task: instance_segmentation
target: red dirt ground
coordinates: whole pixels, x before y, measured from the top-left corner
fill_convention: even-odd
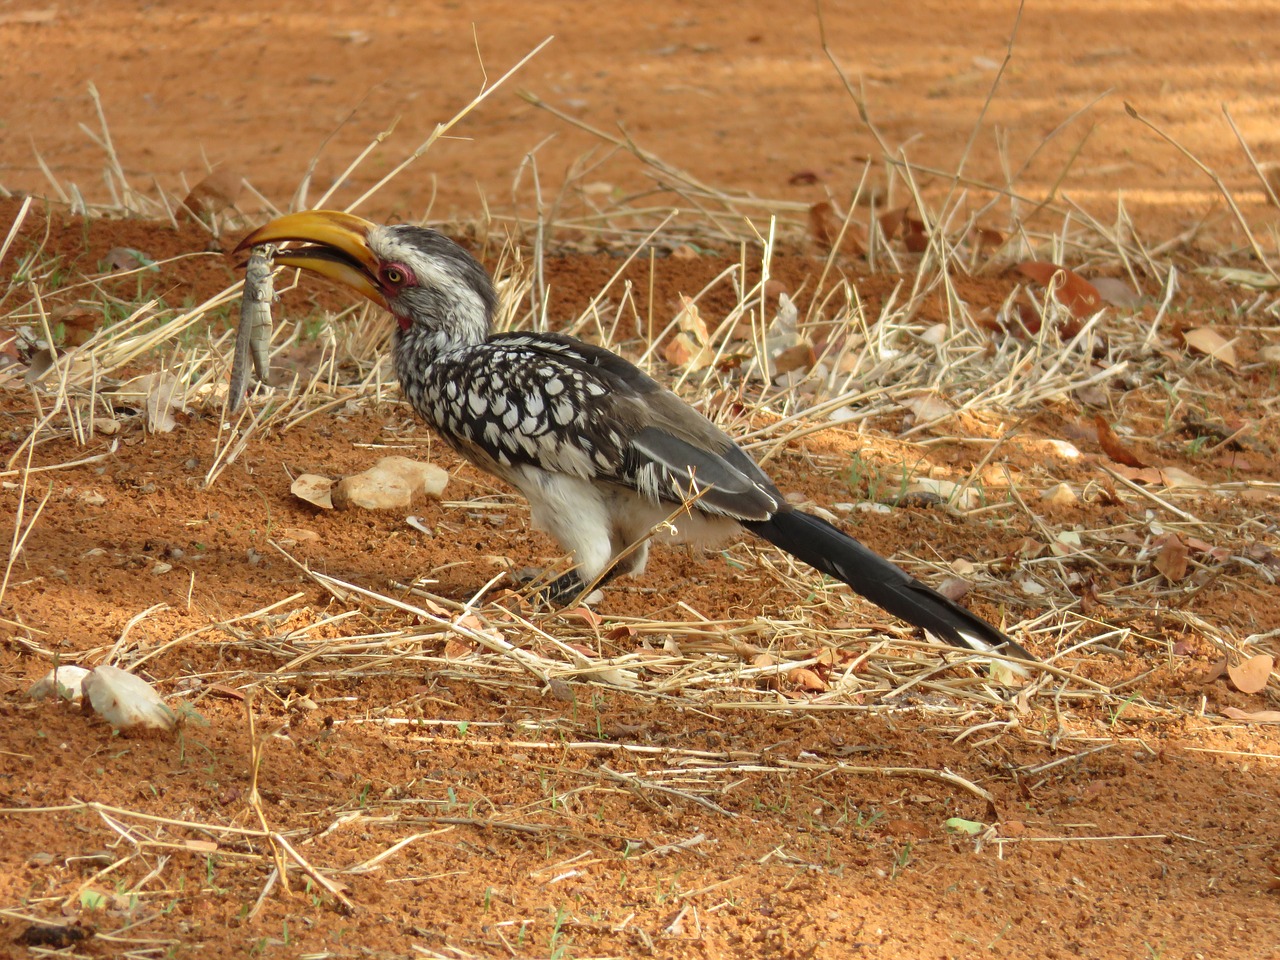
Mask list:
[[[247,711],[228,688],[280,670],[304,648],[281,637],[346,609],[267,544],[284,530],[316,533],[292,552],[318,570],[377,590],[433,572],[438,595],[463,601],[502,568],[542,562],[556,552],[510,496],[492,512],[430,503],[418,509],[437,538],[410,531],[399,514],[319,513],[289,495],[289,475],[361,470],[382,443],[432,449],[401,403],[316,415],[294,430],[260,435],[210,490],[200,486],[220,431],[218,410],[194,408],[171,434],[150,434],[123,413],[119,450],[97,463],[31,476],[26,517],[52,492],[15,565],[0,608],[0,942],[11,945],[32,919],[82,921],[107,936],[78,945],[80,955],[572,957],[1280,957],[1277,728],[1226,720],[1223,708],[1275,709],[1273,694],[1246,695],[1208,677],[1217,654],[1200,633],[1152,611],[1122,611],[1151,642],[1061,664],[1123,691],[1109,699],[1040,694],[1025,713],[1015,703],[968,711],[934,693],[885,691],[828,711],[755,710],[756,693],[661,699],[583,683],[546,687],[519,673],[482,682],[443,661],[352,676],[331,660],[261,688],[253,705],[265,752],[257,780],[267,818],[321,872],[345,870],[421,834],[370,872],[337,874],[356,909],[347,911],[298,873],[250,915],[272,869],[261,843],[84,808],[32,812],[87,802],[175,820],[255,828]],[[238,173],[281,207],[327,136],[314,182],[326,185],[375,134],[398,120],[393,149],[363,166],[335,202],[348,203],[479,91],[478,45],[491,81],[549,33],[555,43],[361,211],[371,216],[423,214],[465,222],[533,209],[532,150],[544,197],[555,196],[572,164],[600,142],[516,98],[518,87],[601,129],[622,123],[641,146],[706,183],[787,202],[791,217],[829,192],[846,201],[877,147],[821,50],[814,12],[784,3],[607,5],[491,2],[374,8],[335,0],[292,11],[229,1],[205,5],[0,3],[0,39],[6,54],[0,186],[49,195],[33,147],[60,186],[105,204],[104,155],[76,126],[98,128],[86,85],[96,83],[123,170],[142,192],[201,180],[206,159]],[[1005,183],[995,127],[1014,170],[1072,112],[1114,91],[1047,144],[1015,184],[1021,196],[1042,198],[1089,132],[1059,191],[1111,224],[1120,194],[1149,246],[1207,222],[1212,239],[1181,244],[1183,267],[1221,256],[1250,266],[1212,181],[1122,109],[1126,100],[1226,179],[1260,236],[1275,218],[1219,107],[1225,103],[1260,162],[1274,152],[1280,83],[1269,46],[1280,12],[1269,3],[1084,3],[1025,12],[1010,66],[964,169],[977,182]],[[1006,3],[825,4],[832,51],[864,86],[873,122],[918,165],[954,171],[1003,57],[1017,10]],[[1111,412],[1148,459],[1215,481],[1254,480],[1254,495],[1178,501],[1264,567],[1279,549],[1274,364],[1237,375],[1205,365],[1188,406],[1206,417],[1254,423],[1246,465],[1194,459],[1163,420],[1163,388],[1145,383],[1110,398]],[[144,666],[167,696],[195,677],[223,684],[179,737],[113,737],[105,724],[23,695],[54,657],[99,662],[124,635],[123,650],[171,645]],[[609,592],[601,616],[680,620],[761,616],[783,622],[804,597],[762,569],[769,555],[736,548],[726,559],[659,550],[645,578]],[[859,431],[833,428],[788,447],[769,466],[785,487],[824,505],[857,498],[846,477],[854,453],[891,471],[904,460],[963,477],[981,458],[971,445],[897,438],[899,424],[882,417]],[[10,256],[42,243],[72,277],[97,273],[109,249],[127,246],[160,260],[207,248],[203,230],[129,219],[83,220],[36,207]],[[999,564],[1039,529],[1018,531],[922,507],[861,522],[859,537],[883,554]],[[1067,399],[1044,407],[1002,450],[1015,475],[1096,484],[1109,461],[1087,430],[1084,409]],[[1237,637],[1280,629],[1280,588],[1238,565],[1180,601],[1185,611]],[[1174,306],[1183,327],[1215,318],[1249,356],[1278,339],[1272,313],[1232,313],[1248,296],[1189,277]],[[614,256],[571,254],[547,258],[552,317],[576,315],[618,265]],[[231,259],[214,255],[166,263],[148,285],[172,305],[209,296],[236,278]],[[652,305],[663,317],[731,262],[713,255],[658,260]],[[1157,508],[1128,494],[1042,510],[1051,529],[1100,529]],[[624,786],[615,772],[667,783],[670,768],[700,769],[692,750],[734,759],[705,780],[718,811],[684,797]],[[992,792],[994,807],[940,780],[820,772],[837,763],[950,770]],[[0,451],[7,461],[31,429],[33,394],[0,394]],[[616,193],[648,188],[644,167],[616,155],[574,183],[605,183]],[[772,265],[783,288],[811,287],[823,260],[798,242]],[[503,493],[480,474],[433,449],[451,472],[451,502]],[[318,629],[315,639],[401,629],[406,619],[391,610]],[[965,600],[986,617],[1015,625],[1041,612],[1033,598],[1012,607],[977,590]],[[976,307],[999,305],[1016,280],[1000,274],[965,282],[960,294]],[[77,447],[65,430],[38,446],[34,465],[62,464],[106,449]],[[281,318],[348,302],[314,283],[280,303]],[[883,302],[894,282],[853,258],[842,265],[870,303]],[[952,815],[999,825],[982,850],[942,829]],[[1042,438],[1070,438],[1086,454],[1080,463],[1046,462]],[[299,592],[280,620],[214,627]],[[906,635],[867,605],[846,606],[877,634]],[[19,494],[14,473],[0,475],[0,517],[15,517]],[[973,417],[950,432],[997,436],[1008,426]],[[584,626],[554,614],[541,627],[579,641]],[[1078,640],[1029,635],[1043,656]],[[642,315],[649,305],[647,264],[634,285]],[[107,290],[136,300],[137,285],[114,280]],[[0,203],[0,237],[19,207]],[[750,644],[789,643],[761,631]]]

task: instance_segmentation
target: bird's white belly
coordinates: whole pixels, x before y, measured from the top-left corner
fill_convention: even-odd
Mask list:
[[[656,538],[710,548],[734,536],[741,529],[732,519],[704,514],[696,510],[676,512],[674,505],[654,502],[625,487],[592,481],[560,473],[550,473],[529,465],[503,471],[506,476],[529,500],[534,527],[546,531],[575,556],[580,577],[589,582],[609,568],[616,556],[626,548],[646,538],[655,529]],[[636,551],[626,572],[638,574],[644,569],[645,551]]]

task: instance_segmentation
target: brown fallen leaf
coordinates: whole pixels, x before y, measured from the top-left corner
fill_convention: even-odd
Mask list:
[[[242,188],[242,179],[224,168],[211,172],[191,189],[181,204],[183,213],[202,219],[208,219],[235,205]]]
[[[1159,486],[1163,485],[1160,469],[1147,467],[1141,468],[1132,468],[1122,465],[1117,465],[1114,469],[1115,473],[1125,479],[1135,483],[1153,486]]]
[[[1184,579],[1187,573],[1189,548],[1176,534],[1169,534],[1164,540],[1154,560],[1154,567],[1172,583],[1177,583]]]
[[[892,240],[900,231],[907,251],[914,253],[924,252],[928,245],[928,237],[923,220],[911,215],[907,206],[887,211],[876,219],[885,240]]]
[[[1098,311],[1102,305],[1102,297],[1094,285],[1069,269],[1050,262],[1040,261],[1030,261],[1019,264],[1017,269],[1035,282],[1047,288],[1053,285],[1055,298],[1078,319],[1084,319]],[[1063,330],[1064,336],[1074,336]]]
[[[927,249],[929,241],[924,222],[917,218],[908,216],[904,220],[904,244],[909,253],[922,253]]]
[[[682,306],[676,319],[677,333],[662,349],[664,359],[672,365],[691,371],[701,370],[715,361],[715,352],[708,344],[710,336],[706,323],[702,319],[696,303],[692,298],[682,294],[680,298]]]
[[[979,226],[974,229],[974,235],[977,246],[979,250],[987,250],[996,249],[1003,245],[1005,241],[1005,237],[999,230]]]
[[[71,308],[59,308],[52,312],[50,318],[56,322],[55,333],[61,332],[60,344],[64,347],[81,346],[89,340],[104,323],[103,313],[78,310]]]
[[[802,341],[781,351],[772,358],[771,371],[774,376],[778,376],[798,370],[809,371],[816,362],[816,355],[813,345],[806,341]]]
[[[971,590],[972,584],[966,579],[955,576],[947,576],[936,586],[936,590],[945,597],[953,602],[961,600]]]
[[[816,671],[806,668],[795,668],[788,673],[788,680],[794,685],[804,690],[812,692],[823,692],[827,690],[827,684]]]
[[[1142,469],[1147,465],[1124,446],[1115,435],[1104,417],[1099,413],[1094,419],[1099,444],[1105,454],[1113,461],[1135,469]]]
[[[1233,666],[1227,666],[1227,673],[1233,685],[1242,693],[1250,694],[1259,692],[1266,687],[1274,667],[1274,658],[1265,654],[1260,654]]]
[[[1208,486],[1204,481],[1190,473],[1177,467],[1163,467],[1159,469],[1160,481],[1164,486],[1172,488],[1185,486],[1200,487]]]
[[[1193,351],[1209,357],[1233,369],[1237,368],[1238,358],[1233,344],[1211,327],[1200,327],[1182,332],[1183,343]]]
[[[883,833],[896,839],[919,840],[928,839],[931,835],[930,830],[922,824],[906,819],[890,819],[881,822],[879,826]]]
[[[473,653],[476,648],[474,644],[467,640],[461,639],[456,636],[450,636],[446,643],[443,651],[445,659],[452,660],[460,659]]]
[[[1214,459],[1214,464],[1224,469],[1247,473],[1255,470],[1255,463],[1247,456],[1237,451],[1228,451],[1221,454]]]
[[[781,684],[779,675],[775,672],[770,672],[767,668],[777,666],[777,661],[769,653],[760,653],[751,659],[752,666],[764,670],[757,682],[763,689],[776,690],[780,689]]]
[[[1095,278],[1092,282],[1104,301],[1114,306],[1130,309],[1138,307],[1142,300],[1142,295],[1133,288],[1128,282],[1114,278],[1106,277]]]
[[[1233,707],[1225,707],[1222,711],[1223,715],[1229,718],[1247,722],[1266,723],[1280,723],[1280,711],[1268,710],[1250,712]]]
[[[570,609],[561,610],[561,615],[567,618],[577,618],[582,620],[592,627],[599,628],[604,622],[602,617],[584,605]],[[595,656],[594,652],[590,655]]]
[[[856,224],[851,223],[844,228],[844,217],[839,214],[830,200],[825,200],[812,205],[809,210],[809,225],[810,235],[817,245],[825,251],[831,251],[839,240],[839,252],[849,256],[861,256],[865,251],[857,236]],[[841,238],[842,226],[845,232]]]

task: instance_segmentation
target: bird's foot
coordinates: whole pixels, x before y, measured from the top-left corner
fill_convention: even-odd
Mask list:
[[[603,592],[598,589],[593,590],[585,597],[581,595],[586,586],[576,572],[571,571],[549,580],[545,579],[546,570],[526,567],[514,574],[515,580],[535,598],[552,607],[561,607],[568,606],[576,600],[583,604],[597,603],[603,596]]]

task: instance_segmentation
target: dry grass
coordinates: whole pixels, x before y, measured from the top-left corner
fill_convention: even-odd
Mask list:
[[[657,347],[680,321],[643,315],[617,281],[630,263],[709,232],[739,245],[741,261],[688,300],[693,310],[719,285],[731,288],[736,306],[716,320],[708,345],[717,362],[676,373],[674,387],[694,399],[720,390],[749,405],[735,426],[745,445],[764,461],[789,444],[838,422],[852,428],[900,411],[919,398],[940,398],[903,436],[930,434],[929,444],[973,442],[971,437],[940,432],[947,422],[1007,423],[1112,381],[1174,382],[1181,376],[1153,346],[1176,288],[1176,270],[1136,239],[1136,231],[1110,229],[1054,200],[1020,195],[1014,173],[1003,187],[966,178],[962,155],[939,206],[933,208],[917,187],[922,172],[880,138],[888,196],[903,190],[930,228],[924,254],[904,261],[870,216],[871,258],[901,275],[897,288],[873,313],[830,254],[796,336],[828,344],[807,372],[772,383],[757,376],[744,382],[724,358],[748,351],[760,356],[773,322],[766,290],[778,239],[804,231],[797,206],[719,191],[693,178],[626,137],[592,130],[610,149],[627,151],[652,172],[656,187],[698,211],[693,219],[665,206],[635,206],[629,197],[578,218],[563,212],[591,195],[580,187],[590,162],[529,222],[516,221],[515,234],[534,237],[529,261],[507,245],[496,274],[505,278],[501,327],[547,328],[541,259],[557,232],[590,230],[630,249],[613,278],[562,329],[596,340],[654,369]],[[0,389],[30,381],[35,426],[5,466],[26,485],[34,472],[83,463],[30,467],[31,452],[42,437],[70,434],[85,445],[94,442],[94,409],[118,400],[164,405],[168,388],[174,406],[226,407],[231,335],[181,346],[185,334],[204,328],[211,313],[236,301],[240,283],[185,311],[165,310],[148,301],[74,350],[57,351],[44,304],[55,295],[42,289],[36,249],[11,277],[5,303],[28,297],[6,313],[7,327],[35,323],[47,349],[43,371],[16,365],[0,371]],[[329,349],[312,376],[270,390],[228,425],[204,480],[208,486],[240,455],[256,434],[292,428],[343,403],[387,400],[386,325],[365,306],[351,318],[338,318],[324,331]],[[1101,336],[1102,312],[1086,319],[1065,342],[1057,336],[1071,315],[1052,295],[1016,287],[996,317],[977,317],[957,292],[954,279],[1025,257],[1120,266],[1126,275],[1166,283],[1160,309],[1148,324],[1113,322]],[[1080,611],[1064,558],[1050,556],[1023,567],[1049,609],[1020,629],[1074,655],[1089,645],[1123,646],[1134,639],[1128,627],[1105,630]],[[1050,540],[1057,534],[1027,505],[1037,494],[1019,482],[988,490],[979,475],[1019,427],[988,439],[984,460],[953,493],[952,510],[1016,529],[1029,522]],[[83,214],[173,215],[170,197],[149,198],[129,184],[115,155],[104,112],[95,94],[100,132],[89,132],[104,150],[114,203],[104,211],[84,206],[75,187],[49,179],[55,196]],[[1111,480],[1164,515],[1169,528],[1210,536],[1210,524],[1178,506],[1226,489],[1191,487],[1154,492],[1113,474]],[[1144,524],[1137,519],[1112,529],[1088,531],[1080,552],[1099,568],[1144,565],[1143,551],[1128,548]],[[347,208],[355,208],[398,176],[536,53],[538,47],[446,123]],[[1160,593],[1158,581],[1147,577],[1105,598],[1112,609],[1142,609]],[[995,220],[1006,206],[1005,242],[994,254],[978,256],[974,225]],[[300,326],[259,329],[254,349],[277,356],[297,342]],[[318,201],[327,204],[368,157],[386,148],[388,130],[361,152]],[[1033,335],[991,337],[991,321],[1014,328],[1028,305],[1042,321]],[[1209,627],[1206,634],[1226,651],[1243,656],[1258,645],[1253,638],[1234,639]],[[983,586],[1014,610],[1021,605],[1011,586],[986,577]],[[875,133],[867,105],[832,57],[861,117]],[[830,619],[826,606],[842,600],[823,591],[814,596],[814,622]],[[153,363],[156,376],[117,381],[114,372]],[[1059,231],[1045,234],[1029,225],[1048,216],[1063,218]],[[973,486],[990,502],[965,510],[957,506]],[[0,249],[7,253],[29,207],[25,206]],[[314,162],[301,180],[296,199],[305,203]],[[826,628],[812,632],[815,647],[832,642]],[[927,318],[929,304],[945,304],[942,321]],[[968,191],[977,188],[985,197],[975,214]],[[529,93],[522,97],[582,127]],[[237,227],[235,210],[230,223],[211,223],[214,233]],[[495,227],[491,220],[475,229],[486,237]],[[615,664],[590,668],[614,677]],[[22,544],[16,528],[10,563]],[[349,374],[337,380],[340,355]],[[815,331],[846,331],[828,339]],[[760,280],[745,283],[752,267]],[[683,636],[697,624],[678,625]],[[72,291],[97,283],[90,277]]]

